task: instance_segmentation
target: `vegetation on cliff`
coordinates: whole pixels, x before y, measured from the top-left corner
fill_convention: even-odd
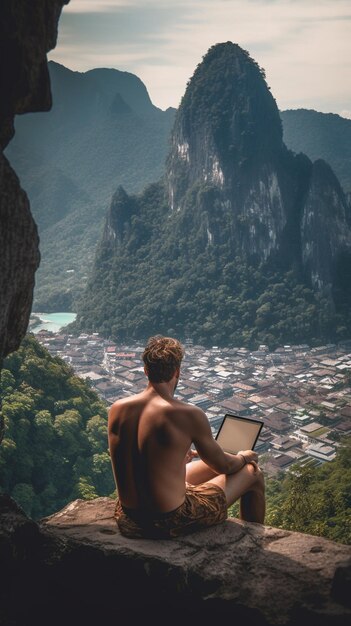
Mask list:
[[[303,532],[327,538],[345,544],[351,544],[351,495],[350,491],[351,477],[351,437],[345,437],[342,441],[335,460],[313,468],[292,466],[288,473],[282,473],[275,479],[269,477],[266,481],[266,499],[267,507],[265,524],[288,530]],[[239,514],[238,502],[230,508],[230,514],[237,518]]]
[[[209,242],[205,222],[198,230],[194,227],[193,214],[169,213],[164,198],[164,188],[161,183],[149,186],[141,196],[130,197],[121,190],[116,194],[104,235],[97,252],[93,274],[81,303],[74,328],[91,332],[97,332],[120,341],[135,339],[142,340],[155,333],[178,336],[182,340],[189,338],[201,345],[241,345],[255,347],[262,342],[273,348],[287,342],[295,343],[308,342],[313,344],[319,341],[346,336],[350,315],[349,308],[336,315],[326,296],[314,292],[303,280],[303,276],[295,269],[285,270],[274,263],[264,262],[254,266],[244,258],[231,254],[230,223],[220,220],[222,240],[228,242],[215,246]],[[200,187],[188,201],[196,203],[198,197],[210,193],[209,188]]]
[[[27,514],[37,518],[48,515],[60,509],[70,501],[77,498],[89,499],[101,495],[110,495],[115,491],[107,445],[107,412],[106,407],[87,383],[75,376],[72,370],[61,359],[51,356],[32,336],[27,336],[18,351],[7,357],[1,376],[2,409],[5,422],[5,435],[0,450],[0,489],[9,494],[23,507]]]
[[[351,477],[351,437],[344,439],[334,461],[327,462],[316,468],[304,468],[292,467],[287,475],[281,476],[279,481],[272,479],[268,480],[268,491],[267,496],[268,506],[266,524],[287,529],[325,537],[342,543],[351,544],[351,495],[350,491]]]

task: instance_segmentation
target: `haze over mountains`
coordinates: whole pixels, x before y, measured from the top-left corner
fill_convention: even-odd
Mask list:
[[[36,310],[67,310],[87,276],[87,269],[93,258],[96,244],[102,229],[104,216],[118,184],[123,184],[129,192],[141,191],[146,183],[159,178],[163,171],[175,110],[162,111],[153,105],[143,83],[135,75],[111,69],[96,69],[84,73],[74,72],[52,61],[49,65],[54,104],[51,113],[40,113],[16,118],[16,135],[7,150],[7,156],[15,166],[22,184],[29,196],[33,213],[39,227],[42,261],[36,280]]]
[[[347,333],[350,311],[351,239],[351,210],[339,182],[329,165],[320,159],[313,164],[305,154],[294,155],[283,143],[281,121],[276,103],[265,81],[264,72],[245,50],[229,42],[213,46],[196,69],[177,112],[164,179],[150,186],[140,196],[129,196],[121,186],[114,195],[86,295],[79,309],[76,327],[82,330],[95,330],[120,339],[143,339],[154,331],[190,338],[200,343],[245,343],[317,340]]]
[[[109,69],[96,69],[85,73],[73,72],[54,62],[49,62],[54,104],[52,112],[16,117],[16,134],[7,151],[7,155],[19,174],[23,188],[27,190],[40,233],[42,261],[36,280],[35,310],[68,310],[77,299],[87,279],[103,224],[104,216],[117,186],[122,185],[128,193],[140,192],[148,182],[156,181],[163,175],[175,110],[162,111],[153,106],[143,83],[134,75]],[[285,143],[296,152],[303,151],[313,159],[322,157],[329,161],[342,182],[345,190],[351,190],[351,121],[340,117],[302,110],[281,112]]]
[[[282,111],[280,115],[283,123],[284,141],[289,148],[297,153],[303,151],[312,161],[322,158],[331,165],[345,192],[351,193],[351,120],[332,113],[323,113],[312,110],[299,109]]]

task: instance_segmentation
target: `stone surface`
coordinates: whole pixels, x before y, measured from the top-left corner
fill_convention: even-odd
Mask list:
[[[51,95],[46,53],[56,45],[58,19],[63,5],[70,0],[2,0],[0,4],[0,205],[0,355],[0,365],[3,357],[18,347],[26,331],[31,310],[34,282],[34,275],[39,263],[38,237],[37,230],[30,211],[28,199],[14,171],[2,152],[14,134],[14,116],[21,113],[50,110],[51,104]],[[3,429],[3,424],[0,417],[0,442]]]
[[[351,214],[346,197],[343,192],[337,179],[330,166],[322,160],[317,160],[313,165],[308,189],[304,205],[301,223],[302,251],[304,265],[307,269],[313,286],[317,289],[323,286],[331,286],[335,280],[334,274],[337,259],[340,253],[340,249],[349,250],[351,245],[349,232],[345,225],[350,223]],[[320,228],[321,221],[324,227]]]
[[[258,626],[286,625],[336,626],[348,623],[351,616],[348,594],[350,573],[351,548],[318,537],[285,531],[232,519],[216,527],[175,540],[132,540],[121,536],[113,519],[114,501],[108,498],[101,498],[91,501],[76,500],[54,515],[43,520],[38,524],[27,518],[18,505],[8,496],[0,496],[0,558],[2,570],[6,572],[0,591],[0,625],[9,626],[52,624],[118,624],[122,623],[183,624],[214,624],[223,619]]]
[[[344,603],[347,599],[342,589],[351,564],[351,548],[318,537],[285,531],[232,519],[219,526],[190,535],[181,539],[156,541],[127,539],[120,534],[113,519],[114,501],[106,497],[90,501],[76,500],[59,512],[43,521],[42,527],[63,541],[73,541],[86,548],[86,555],[103,555],[113,566],[117,578],[122,577],[122,588],[128,594],[128,579],[139,581],[140,587],[147,589],[147,602],[156,606],[163,596],[174,602],[176,596],[177,606],[190,607],[206,614],[206,606],[218,605],[234,616],[239,612],[260,624],[292,624],[304,616],[310,618],[310,623],[336,624],[351,616]],[[102,571],[97,572],[94,565],[95,558],[90,562],[87,558],[85,576],[89,579],[93,591]],[[340,586],[335,584],[340,576]]]
[[[2,149],[7,145],[14,133],[13,122],[15,114],[49,110],[52,103],[46,53],[56,46],[58,22],[63,5],[68,4],[69,0],[3,0],[0,4],[0,91],[2,95],[0,105],[0,145]]]
[[[275,529],[231,519],[222,525],[173,541],[131,540],[123,537],[117,529],[113,516],[114,502],[106,497],[86,502],[77,500],[44,521],[45,526],[50,528],[58,538],[80,541],[87,547],[102,550],[105,556],[116,560],[116,572],[127,556],[129,567],[138,575],[140,559],[144,560],[143,584],[153,587],[149,600],[154,595],[155,605],[161,588],[166,595],[177,589],[179,602],[188,601],[189,596],[194,603],[213,600],[225,602],[235,615],[236,607],[245,607],[259,623],[280,624],[290,623],[292,615],[310,614],[312,618],[331,619],[331,624],[347,614],[346,609],[332,598],[331,591],[336,569],[344,570],[347,557],[350,564],[351,548],[317,537]]]
[[[1,251],[0,270],[0,296],[1,300],[0,317],[0,358],[12,351],[17,349],[26,332],[31,308],[35,272],[39,264],[39,239],[36,226],[32,217],[27,196],[20,186],[19,179],[4,156],[0,156],[0,247]]]

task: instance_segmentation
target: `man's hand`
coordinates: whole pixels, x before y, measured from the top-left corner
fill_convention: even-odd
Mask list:
[[[249,463],[253,465],[256,470],[258,466],[258,457],[257,453],[252,450],[243,450],[245,451],[240,451],[236,454],[243,456],[246,461],[247,465]]]

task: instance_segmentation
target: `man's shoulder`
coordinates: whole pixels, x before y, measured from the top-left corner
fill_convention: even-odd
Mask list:
[[[111,415],[115,415],[124,407],[129,406],[135,403],[137,400],[139,393],[134,395],[117,399],[110,407],[109,410],[109,414]]]
[[[176,400],[174,404],[174,408],[180,412],[189,414],[189,415],[202,417],[206,415],[205,414],[202,409],[201,409],[197,406],[180,400]]]

